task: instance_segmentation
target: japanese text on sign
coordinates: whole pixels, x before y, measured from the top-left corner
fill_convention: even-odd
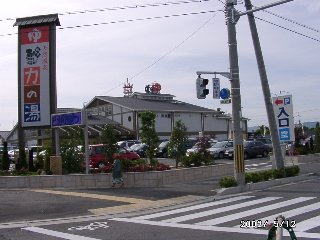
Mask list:
[[[293,111],[292,96],[290,95],[285,96],[274,97],[273,100],[273,104],[276,121],[279,134],[279,140],[282,141],[294,141],[294,128]]]
[[[219,99],[220,97],[220,79],[218,78],[214,78],[212,79],[213,81],[213,98],[215,99]]]
[[[35,126],[39,126],[50,125],[50,103],[49,96],[50,96],[49,81],[49,26],[38,26],[40,27],[23,28],[20,35],[21,45],[20,47],[21,51],[21,58],[20,62],[21,66],[21,90],[22,114],[22,127]]]

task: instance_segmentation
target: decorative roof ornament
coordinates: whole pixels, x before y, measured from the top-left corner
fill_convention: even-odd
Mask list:
[[[132,95],[133,91],[132,88],[133,90],[133,84],[131,84],[128,82],[128,78],[127,77],[127,82],[128,83],[124,84],[123,89],[124,96],[128,96]]]
[[[161,85],[159,83],[155,82],[154,83],[146,85],[145,90],[146,93],[156,94],[160,94],[161,89]]]

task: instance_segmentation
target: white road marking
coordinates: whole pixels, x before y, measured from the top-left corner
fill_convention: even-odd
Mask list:
[[[305,206],[287,211],[285,212],[279,212],[279,214],[272,215],[261,219],[262,223],[263,222],[267,221],[269,223],[273,223],[274,220],[280,215],[284,216],[285,218],[290,220],[294,220],[292,217],[309,212],[316,210],[320,208],[320,202],[316,202],[316,203]],[[296,222],[297,225],[301,223]],[[318,224],[320,224],[320,221],[318,221]],[[234,227],[238,227],[240,225],[238,225]],[[290,219],[291,218],[293,219]]]
[[[190,224],[172,223],[171,223],[160,221],[159,222],[147,220],[143,220],[124,218],[114,218],[109,220],[114,221],[133,223],[149,225],[156,226],[168,227],[177,228],[189,229],[200,230],[212,231],[221,232],[229,232],[238,233],[251,234],[262,235],[266,236],[268,234],[268,230],[254,229],[235,228],[231,227],[206,226]],[[319,240],[320,238],[320,234],[318,233],[297,232],[296,235],[298,239],[303,237],[306,238],[315,239]],[[286,236],[290,236],[288,232],[284,230],[283,235]]]
[[[22,230],[30,231],[33,232],[56,237],[69,240],[102,240],[100,239],[87,237],[76,235],[65,233],[60,232],[51,230],[49,230],[37,227],[29,227],[25,228],[22,228]]]
[[[217,208],[210,210],[202,212],[195,213],[169,219],[163,220],[163,221],[172,223],[176,223],[207,216],[219,213],[221,213],[237,209],[245,207],[252,206],[256,204],[264,203],[270,201],[276,200],[280,198],[281,197],[268,197],[260,199],[259,199],[252,201],[243,202],[238,204],[228,206],[220,208]],[[213,224],[199,224],[202,225],[215,225]]]
[[[195,224],[200,225],[215,225],[226,222],[231,221],[249,216],[262,213],[268,211],[291,205],[309,200],[316,198],[314,197],[301,197],[293,199],[282,202],[280,202],[262,207],[256,208],[241,212],[221,217],[197,223]]]
[[[298,222],[297,221],[296,228],[293,230],[299,232],[304,232],[313,228],[320,226],[320,216],[316,216],[316,217],[311,218],[304,221]]]
[[[220,205],[222,204],[229,203],[236,201],[242,200],[254,197],[255,196],[239,196],[237,197],[230,198],[228,199],[224,199],[220,200],[193,206],[176,209],[168,211],[141,216],[137,217],[134,218],[137,219],[141,219],[139,220],[146,219],[144,220],[149,219],[166,216],[174,214],[181,213],[189,211],[196,210],[203,208]]]

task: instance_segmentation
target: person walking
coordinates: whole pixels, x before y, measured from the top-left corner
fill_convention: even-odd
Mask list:
[[[116,155],[113,163],[112,176],[112,187],[115,187],[117,183],[118,184],[122,184],[119,186],[123,187],[124,185],[123,179],[122,166],[121,160],[120,160],[118,155]]]

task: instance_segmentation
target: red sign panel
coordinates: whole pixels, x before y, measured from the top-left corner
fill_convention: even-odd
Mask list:
[[[31,44],[38,43],[49,42],[49,27],[47,26],[43,26],[41,27],[36,27],[21,29],[21,44]]]

